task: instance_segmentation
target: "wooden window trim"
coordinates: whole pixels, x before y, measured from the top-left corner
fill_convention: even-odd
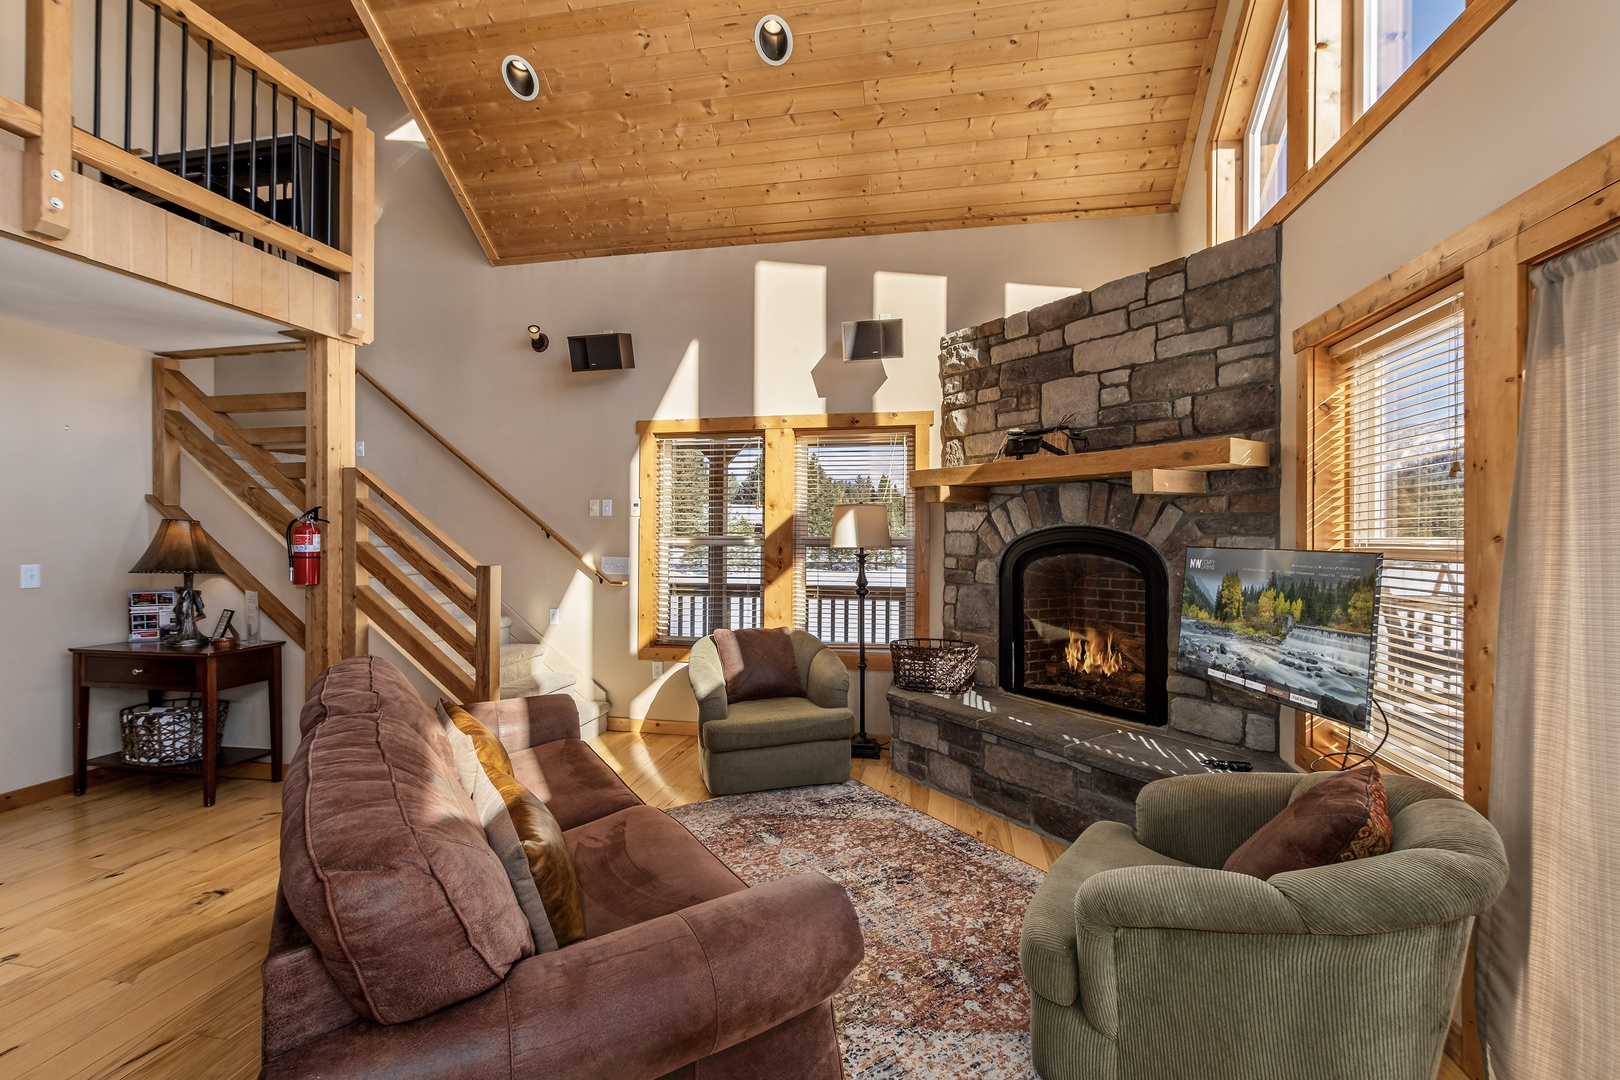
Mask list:
[[[1258,230],[1283,222],[1407,106],[1509,7],[1515,0],[1469,0],[1463,12],[1375,103],[1357,116],[1355,72],[1361,61],[1354,31],[1356,0],[1247,0],[1240,15],[1208,142],[1209,236],[1210,246],[1246,234],[1241,142],[1254,105],[1270,42],[1285,9],[1291,22],[1287,71],[1289,114],[1289,186],[1281,199],[1253,227]]]
[[[1518,438],[1519,404],[1529,313],[1528,268],[1620,225],[1620,141],[1618,137],[1295,330],[1292,343],[1300,366],[1299,457],[1297,476],[1299,543],[1309,547],[1313,468],[1310,426],[1328,348],[1401,309],[1462,281],[1465,307],[1465,491],[1464,746],[1464,798],[1481,813],[1488,813],[1500,586]],[[1462,994],[1462,1028],[1452,1030],[1447,1053],[1474,1080],[1483,1077],[1471,994]],[[1296,727],[1295,755],[1302,765],[1322,751],[1325,725],[1307,722]],[[1499,0],[1474,0],[1464,15],[1495,4]]]
[[[690,645],[658,643],[655,565],[647,555],[657,549],[657,439],[661,436],[709,434],[762,434],[765,441],[765,470],[763,621],[766,626],[793,626],[793,597],[796,442],[797,433],[909,430],[913,435],[915,462],[927,462],[930,454],[929,433],[935,419],[932,411],[892,411],[879,413],[806,414],[639,421],[636,426],[640,439],[639,495],[642,510],[638,532],[637,657],[643,660],[683,662],[689,658]],[[930,614],[929,525],[927,507],[919,502],[913,543],[916,560],[913,593],[913,626],[927,628]],[[868,669],[889,670],[891,665],[887,648],[867,647]],[[855,650],[837,649],[847,666],[855,666]]]

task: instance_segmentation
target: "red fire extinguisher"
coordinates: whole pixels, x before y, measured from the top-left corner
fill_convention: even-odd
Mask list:
[[[292,583],[299,586],[313,586],[320,584],[321,535],[316,523],[326,521],[317,516],[321,508],[317,506],[290,522],[286,531],[286,539],[289,564],[289,576]]]

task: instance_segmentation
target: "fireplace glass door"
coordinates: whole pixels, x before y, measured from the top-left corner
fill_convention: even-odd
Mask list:
[[[1066,527],[1032,534],[1009,551],[1003,574],[1002,681],[1005,688],[1027,696],[1141,722],[1163,723],[1167,648],[1166,586],[1160,558],[1134,537],[1109,531]]]

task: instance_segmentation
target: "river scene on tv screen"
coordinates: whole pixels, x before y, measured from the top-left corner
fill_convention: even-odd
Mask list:
[[[1359,728],[1368,728],[1368,689],[1373,650],[1380,555],[1365,553],[1189,548],[1183,587],[1178,664],[1179,669]]]

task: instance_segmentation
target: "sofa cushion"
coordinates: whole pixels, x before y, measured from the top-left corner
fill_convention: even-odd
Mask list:
[[[530,930],[503,869],[455,775],[448,744],[435,716],[395,667],[372,656],[342,661],[317,678],[301,716],[302,738],[284,782],[280,854],[284,897],[345,997],[359,1014],[386,1024],[410,1021],[499,985],[513,963],[533,952]]]
[[[742,702],[731,705],[727,717],[703,722],[700,729],[701,742],[710,752],[723,752],[789,744],[850,738],[855,733],[853,712],[846,708],[822,708],[801,697]]]
[[[642,805],[642,800],[633,793],[612,769],[583,741],[575,738],[555,740],[512,753],[513,776],[545,804],[565,831],[629,807]]]
[[[1384,785],[1376,765],[1370,762],[1320,782],[1296,795],[1289,805],[1258,830],[1228,858],[1222,869],[1265,879],[1284,872],[1305,869],[1388,853],[1391,847],[1392,831]]]
[[[530,869],[527,853],[509,814],[496,793],[496,809],[484,823],[486,839],[501,860],[516,899],[528,922],[537,954],[555,951],[559,946],[540,892]],[[482,782],[494,791],[486,776]]]
[[[716,897],[743,890],[746,886],[687,830],[658,809],[638,805],[569,830],[564,837],[573,856],[584,904],[586,938],[593,938],[672,913]]]
[[[726,684],[726,696],[729,703],[787,697],[803,697],[805,693],[790,628],[776,628],[732,630],[721,628],[712,634]]]
[[[504,773],[489,770],[489,778],[499,792],[521,843],[533,881],[540,894],[552,932],[558,945],[565,946],[584,938],[584,919],[579,888],[571,858],[560,827],[545,805],[514,778]]]
[[[441,699],[438,707],[459,729],[471,738],[480,763],[487,772],[495,770],[512,776],[513,770],[509,755],[497,735],[461,706]]]

